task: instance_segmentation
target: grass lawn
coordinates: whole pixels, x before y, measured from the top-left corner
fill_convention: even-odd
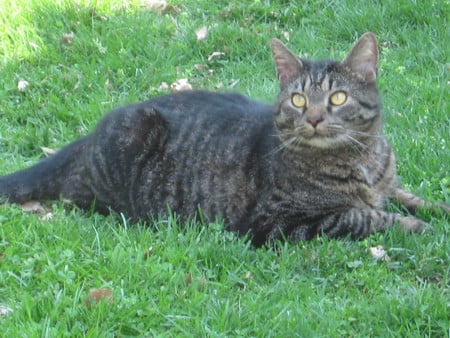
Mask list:
[[[278,250],[253,248],[246,240],[223,230],[223,225],[178,224],[176,219],[164,216],[150,228],[128,224],[123,218],[80,211],[55,201],[43,214],[28,213],[13,205],[0,205],[0,314],[0,337],[97,337],[156,336],[229,337],[450,337],[450,235],[448,215],[434,216],[424,211],[420,216],[431,223],[434,230],[421,235],[406,235],[397,229],[356,242],[319,238],[310,242],[280,243]],[[221,1],[168,0],[170,5],[158,11],[151,7],[153,1],[83,0],[0,0],[0,175],[31,165],[44,155],[41,147],[55,149],[91,131],[104,113],[111,108],[163,94],[183,78],[195,88],[241,92],[268,102],[273,102],[279,89],[268,45],[269,38],[278,37],[303,56],[318,58],[342,58],[360,34],[368,30],[376,32],[380,44],[379,83],[384,98],[386,133],[397,153],[399,173],[407,188],[431,200],[450,201],[449,28],[450,2],[440,0],[418,1],[322,1]],[[375,259],[369,251],[380,244],[387,253],[384,259]],[[103,291],[113,293],[97,302],[87,301]],[[196,30],[206,26],[207,39],[197,39]]]

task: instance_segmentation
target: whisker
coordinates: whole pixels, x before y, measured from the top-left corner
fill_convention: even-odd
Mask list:
[[[355,135],[366,137],[373,138],[382,138],[385,136],[378,134],[372,134],[364,132],[357,131],[355,130],[348,130],[348,133]]]
[[[272,155],[277,153],[283,150],[284,149],[288,148],[293,143],[297,140],[297,137],[292,137],[284,141],[267,154],[268,155]]]
[[[362,148],[363,149],[367,149],[368,147],[367,145],[358,140],[351,136],[347,134],[345,134],[345,137],[348,139],[354,144]]]

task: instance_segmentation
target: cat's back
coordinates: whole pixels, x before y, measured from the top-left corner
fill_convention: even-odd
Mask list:
[[[102,121],[97,130],[97,140],[101,142],[105,134],[109,134],[112,129],[120,130],[121,136],[125,130],[143,131],[147,128],[154,128],[158,124],[165,129],[168,143],[174,145],[192,146],[196,143],[208,144],[206,142],[216,140],[218,147],[226,146],[226,138],[232,138],[235,142],[244,141],[252,141],[253,136],[260,133],[264,130],[272,128],[273,110],[272,106],[237,93],[218,93],[201,90],[179,92],[161,96],[142,102],[112,110]],[[148,118],[146,112],[151,112],[152,117]]]
[[[152,99],[149,103],[163,118],[167,125],[169,133],[164,149],[164,155],[158,167],[163,166],[164,170],[154,170],[155,164],[151,165],[152,170],[148,171],[145,180],[152,183],[152,192],[145,194],[145,188],[140,191],[145,202],[142,209],[153,209],[160,212],[168,205],[182,215],[192,214],[199,206],[207,218],[211,219],[217,214],[234,224],[255,201],[255,197],[260,185],[259,173],[264,157],[270,147],[267,143],[275,140],[272,119],[272,107],[239,94],[223,93],[213,93],[201,91],[190,91]]]
[[[272,119],[272,107],[266,104],[237,93],[218,93],[199,90],[193,91],[185,91],[158,97],[141,104],[151,106],[167,120],[172,127],[184,125],[187,120],[221,123],[231,125],[239,123],[249,123],[256,125],[266,123]]]
[[[247,206],[253,203],[259,186],[259,171],[267,166],[263,162],[267,160],[267,155],[276,139],[272,121],[273,107],[239,94],[227,93],[215,93],[203,91],[185,91],[159,97],[140,103],[115,110],[106,118],[96,133],[98,144],[102,144],[100,153],[96,151],[92,157],[96,162],[101,155],[105,163],[97,172],[109,168],[112,177],[118,176],[108,184],[118,197],[114,204],[116,209],[127,210],[127,214],[139,218],[149,213],[156,214],[166,211],[167,205],[183,216],[196,212],[199,205],[209,219],[219,214],[226,219],[234,221],[244,213]],[[122,194],[116,193],[119,185],[124,187]]]
[[[215,158],[221,158],[220,163],[228,162],[232,163],[244,161],[249,152],[253,152],[256,144],[260,144],[261,140],[265,139],[268,133],[276,134],[272,131],[273,125],[273,107],[269,105],[236,93],[218,93],[198,90],[180,92],[155,98],[141,104],[155,110],[166,124],[168,132],[168,140],[165,150],[181,158],[188,157],[191,163],[207,158],[211,161]]]

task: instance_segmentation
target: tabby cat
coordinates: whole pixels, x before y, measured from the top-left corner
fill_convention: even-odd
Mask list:
[[[166,213],[170,209],[183,218],[195,215],[200,209],[207,222],[221,217],[229,230],[248,235],[256,246],[278,239],[304,240],[323,233],[331,237],[348,236],[362,238],[376,231],[383,231],[397,223],[406,231],[420,232],[426,224],[417,218],[383,211],[383,207],[389,198],[395,198],[413,213],[419,207],[433,205],[402,189],[396,181],[395,157],[382,131],[381,103],[376,83],[378,50],[375,35],[369,32],[363,35],[343,61],[311,61],[298,58],[278,40],[272,39],[270,45],[275,62],[281,89],[277,102],[273,107],[238,94],[189,91],[176,93],[116,109],[105,116],[94,132],[68,145],[52,156],[27,169],[0,178],[0,195],[4,201],[20,203],[32,200],[65,198],[84,208],[94,207],[99,212],[116,211],[135,221]],[[450,207],[441,204],[447,213]]]

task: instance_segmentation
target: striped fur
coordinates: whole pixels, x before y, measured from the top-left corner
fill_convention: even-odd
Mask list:
[[[300,60],[278,40],[272,40],[271,45],[281,87],[276,105],[270,106],[236,94],[223,94],[194,91],[173,94],[113,110],[100,123],[95,132],[67,146],[54,155],[27,169],[0,178],[0,197],[19,203],[34,199],[52,199],[63,197],[84,208],[94,207],[101,212],[116,211],[133,220],[144,220],[167,212],[169,208],[184,219],[193,216],[200,210],[207,222],[222,217],[229,230],[250,235],[254,245],[261,245],[269,240],[284,239],[303,240],[324,233],[332,237],[350,236],[356,240],[377,231],[383,231],[397,223],[406,231],[421,231],[426,223],[414,217],[390,213],[383,210],[387,200],[393,196],[411,211],[432,205],[401,189],[397,184],[394,154],[382,133],[381,104],[376,84],[377,45],[374,35],[367,32],[358,42],[342,62]]]

